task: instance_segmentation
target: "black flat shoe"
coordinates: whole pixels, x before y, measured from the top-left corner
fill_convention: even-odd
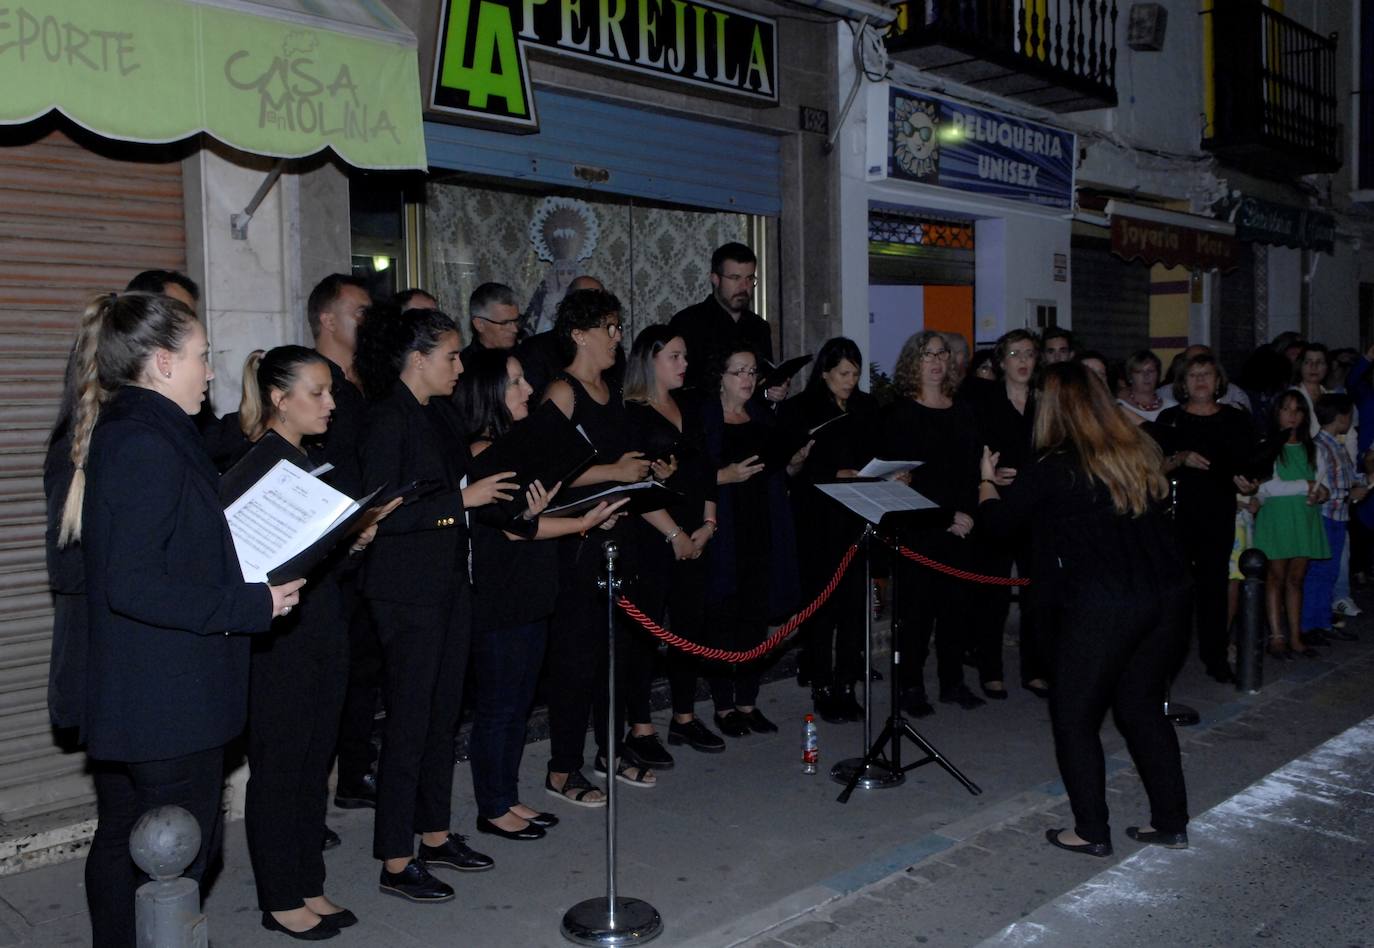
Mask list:
[[[746,720],[750,729],[756,733],[775,733],[779,731],[778,726],[766,717],[758,707],[754,707],[750,712],[739,712]]]
[[[359,921],[356,915],[351,910],[343,909],[338,912],[321,915],[322,922],[341,930],[356,925]]]
[[[380,875],[379,888],[381,892],[415,902],[444,902],[454,898],[454,890],[447,884],[435,878],[421,862],[412,859],[400,873],[390,873],[383,868]]]
[[[559,817],[551,813],[537,812],[535,816],[526,818],[532,825],[537,826],[546,830],[556,826],[560,822]]]
[[[656,733],[645,735],[627,734],[622,743],[622,753],[625,759],[640,767],[656,770],[668,770],[674,767],[674,759],[671,754],[663,745]],[[670,736],[669,743],[674,743]]]
[[[751,727],[745,715],[734,709],[721,714],[717,712],[714,716],[714,721],[717,728],[724,736],[737,738],[751,734]]]
[[[857,700],[853,685],[848,685],[836,689],[836,709],[842,716],[843,721],[856,722],[864,720],[864,710]]]
[[[1062,842],[1059,837],[1061,833],[1067,831],[1063,828],[1046,829],[1045,838],[1051,845],[1064,850],[1096,857],[1109,857],[1112,853],[1111,843],[1093,843],[1087,842],[1080,844],[1070,844]]]
[[[505,839],[519,841],[539,840],[545,837],[546,832],[543,828],[528,821],[526,826],[517,830],[507,830],[500,827],[488,819],[477,816],[476,821],[476,828],[479,833],[494,835]]]
[[[934,714],[935,710],[928,700],[926,693],[921,689],[903,689],[900,702],[902,710],[907,714],[917,718],[923,718]]]
[[[699,719],[694,719],[684,724],[673,720],[669,726],[668,743],[672,745],[687,744],[697,750],[706,753],[719,753],[725,751],[725,742],[721,737],[708,729]]]
[[[817,686],[812,689],[813,710],[825,722],[834,724],[845,723],[850,719],[844,709],[839,705],[835,689],[831,686]]]
[[[336,788],[334,803],[336,808],[347,809],[376,808],[376,788],[375,775],[369,774],[358,784],[348,784],[340,783]]]
[[[341,843],[341,839],[336,832],[326,826],[324,832],[322,843],[322,850],[326,851],[338,847]]]
[[[955,687],[941,689],[939,699],[941,703],[956,704],[965,710],[971,710],[983,706],[987,703],[975,695],[962,683]]]
[[[276,920],[270,912],[262,912],[262,927],[268,931],[281,933],[298,940],[323,940],[337,936],[339,932],[338,928],[326,922],[323,918],[312,928],[299,932],[294,931],[286,927]]]
[[[1142,830],[1138,827],[1128,826],[1125,831],[1127,836],[1143,844],[1157,845],[1165,848],[1178,850],[1187,849],[1189,845],[1186,831],[1174,833],[1163,833],[1152,830]]]
[[[490,870],[494,865],[494,861],[491,857],[473,850],[465,844],[465,837],[451,832],[445,843],[437,847],[426,846],[422,843],[419,847],[418,860],[425,865],[471,872]]]
[[[980,686],[983,693],[986,698],[996,701],[1008,700],[1008,694],[1006,688],[993,689],[984,684]]]

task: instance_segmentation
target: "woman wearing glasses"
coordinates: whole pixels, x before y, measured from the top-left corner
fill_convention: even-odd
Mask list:
[[[880,426],[879,456],[923,463],[910,473],[910,486],[951,514],[949,522],[937,528],[917,531],[905,540],[919,551],[953,566],[969,562],[967,538],[974,525],[970,514],[976,506],[977,469],[981,447],[972,410],[968,403],[955,397],[955,382],[950,369],[950,350],[943,334],[926,330],[907,339],[895,366],[894,381],[902,396],[885,409]],[[985,704],[964,685],[962,661],[965,643],[960,633],[968,599],[965,584],[898,558],[896,566],[900,588],[902,648],[914,670],[903,691],[905,711],[919,718],[932,712],[921,677],[933,632],[935,638],[940,701],[970,710]]]
[[[1018,329],[1004,334],[995,345],[993,362],[998,372],[998,382],[980,384],[973,397],[978,430],[984,444],[1001,458],[993,481],[999,487],[1009,486],[1030,460],[1037,399],[1032,384],[1039,357],[1038,338],[1028,330]],[[982,605],[977,618],[974,652],[985,696],[1002,701],[1007,695],[1003,677],[1002,638],[1011,599],[1004,587],[987,587],[980,598]],[[1038,614],[1028,589],[1023,589],[1020,601],[1020,679],[1023,686],[1038,697],[1048,697],[1048,673]],[[1028,537],[1018,536],[1008,539],[977,538],[979,569],[992,575],[1007,576],[1015,563],[1023,573],[1027,565]]]
[[[606,732],[607,639],[605,601],[597,589],[597,576],[603,565],[602,542],[612,538],[620,547],[623,562],[635,562],[628,549],[634,534],[623,523],[605,534],[590,538],[574,535],[559,539],[559,593],[550,627],[547,655],[551,755],[545,789],[551,794],[579,806],[604,806],[606,796],[581,773],[589,713],[593,716],[598,747],[596,763],[604,774],[609,752],[619,758],[619,748],[602,747]],[[604,290],[587,289],[570,292],[558,306],[554,332],[562,347],[565,370],[550,383],[544,396],[585,433],[597,451],[594,461],[569,487],[640,482],[649,475],[651,464],[642,452],[630,450],[625,405],[618,387],[605,378],[615,361],[622,330],[619,299]],[[653,786],[657,778],[651,769],[622,762],[613,772],[622,781],[638,787]]]

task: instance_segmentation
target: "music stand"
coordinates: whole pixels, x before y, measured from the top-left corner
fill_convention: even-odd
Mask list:
[[[836,802],[846,803],[856,788],[883,789],[903,784],[906,772],[929,763],[937,763],[974,795],[982,790],[918,732],[902,714],[900,702],[901,678],[901,653],[899,641],[899,584],[896,568],[888,584],[892,595],[892,636],[889,678],[891,705],[888,718],[878,737],[870,742],[872,706],[871,679],[871,581],[867,584],[865,596],[866,662],[864,740],[864,757],[842,760],[831,769],[831,778],[845,785]],[[816,488],[865,521],[865,576],[869,574],[869,554],[876,531],[895,539],[901,530],[933,525],[949,516],[931,501],[901,483],[891,481],[853,480],[832,484],[818,484]],[[904,735],[926,754],[923,758],[903,766],[901,758],[901,740]]]

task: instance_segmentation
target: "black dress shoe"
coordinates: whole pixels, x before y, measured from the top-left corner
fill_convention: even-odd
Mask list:
[[[725,750],[725,742],[721,737],[707,728],[699,719],[695,718],[685,724],[672,720],[669,726],[668,743],[674,745],[685,743],[697,750],[708,753],[719,753]]]
[[[909,688],[902,691],[900,704],[903,711],[907,714],[917,718],[928,717],[936,712],[930,703],[924,690],[920,688]]]
[[[959,685],[949,688],[941,688],[939,697],[940,703],[958,704],[963,710],[971,710],[986,705],[985,701],[973,694],[971,690],[961,682]]]
[[[375,775],[369,773],[358,783],[345,783],[341,781],[337,786],[334,801],[336,808],[347,809],[376,808],[376,780]]]
[[[526,826],[517,830],[507,830],[500,827],[488,819],[478,816],[476,820],[476,828],[478,832],[498,836],[510,840],[523,841],[543,839],[547,833],[543,828],[528,821]]]
[[[465,844],[465,837],[458,834],[451,833],[442,846],[432,847],[423,844],[419,845],[418,858],[425,865],[470,872],[490,870],[494,865],[494,861],[491,857],[473,850]]]
[[[339,934],[339,929],[323,919],[310,929],[298,932],[290,929],[278,922],[270,912],[262,912],[262,927],[269,931],[281,933],[298,940],[322,940],[334,937]]]
[[[441,902],[453,899],[455,894],[452,887],[434,877],[420,861],[412,859],[400,873],[391,873],[382,868],[378,888],[385,894],[394,895],[415,902]]]
[[[1087,842],[1080,844],[1068,844],[1059,839],[1061,833],[1066,831],[1062,828],[1047,829],[1045,835],[1047,841],[1055,847],[1069,851],[1097,857],[1109,857],[1112,853],[1111,843],[1095,843]]]
[[[669,751],[664,747],[657,734],[637,735],[631,733],[626,735],[622,743],[622,753],[625,759],[640,767],[657,770],[668,770],[674,767],[674,759]],[[670,737],[669,743],[675,743]]]
[[[849,719],[847,713],[839,705],[835,689],[831,686],[814,686],[812,690],[813,707],[816,714],[824,721],[828,723],[846,723]]]
[[[989,688],[986,684],[980,684],[981,689],[986,698],[996,701],[1008,700],[1008,693],[1005,687],[998,689]]]
[[[756,733],[776,733],[779,729],[777,725],[766,717],[757,706],[747,713],[740,712],[746,720],[750,729]]]
[[[858,702],[855,695],[854,686],[850,685],[836,687],[836,702],[837,710],[843,714],[843,720],[851,722],[863,721],[864,717],[863,707]]]
[[[322,850],[326,851],[338,847],[341,843],[341,839],[335,831],[326,826],[324,832],[322,843]]]
[[[717,712],[714,716],[714,722],[721,733],[729,737],[742,737],[752,732],[748,719],[743,713],[733,709],[721,714]]]
[[[556,815],[550,813],[538,812],[535,816],[526,818],[530,824],[547,830],[557,825],[560,821]]]
[[[1163,833],[1152,830],[1142,830],[1138,827],[1128,826],[1125,831],[1128,837],[1141,843],[1161,846],[1165,848],[1179,850],[1188,848],[1188,839],[1186,831],[1174,833]]]
[[[320,916],[323,922],[341,930],[355,925],[359,922],[357,916],[351,910],[343,909],[341,911]]]

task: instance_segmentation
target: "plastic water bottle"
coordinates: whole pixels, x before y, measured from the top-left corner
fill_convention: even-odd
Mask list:
[[[813,714],[808,713],[804,717],[803,742],[803,774],[816,774],[819,756],[818,743],[818,731]]]

